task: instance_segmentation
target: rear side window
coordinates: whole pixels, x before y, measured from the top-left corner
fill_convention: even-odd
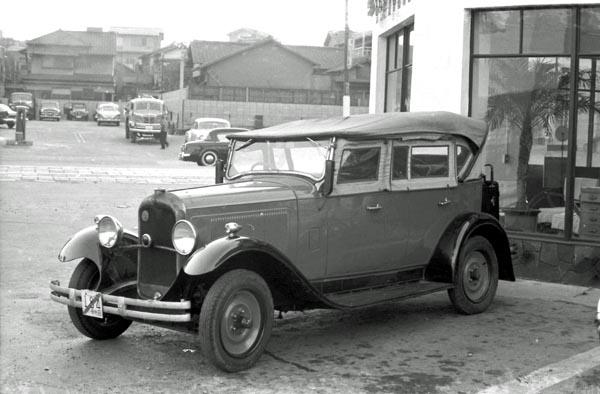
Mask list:
[[[408,179],[408,158],[409,146],[393,146],[392,165],[392,179],[397,180]]]
[[[378,179],[378,173],[381,150],[378,146],[371,148],[349,149],[343,150],[341,164],[338,176],[337,183],[348,183],[357,182],[374,181]]]
[[[449,177],[449,146],[413,146],[411,149],[411,162],[410,166],[412,179],[419,178],[426,178]]]

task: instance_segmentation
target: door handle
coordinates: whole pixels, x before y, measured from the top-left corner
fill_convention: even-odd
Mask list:
[[[378,203],[374,206],[367,206],[366,209],[368,211],[374,211],[381,210],[382,208],[382,206]]]
[[[450,204],[451,202],[446,196],[443,200],[438,202],[439,207],[440,206],[444,206]]]

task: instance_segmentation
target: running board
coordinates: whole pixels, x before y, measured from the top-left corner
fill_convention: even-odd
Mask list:
[[[383,287],[375,289],[368,289],[357,291],[325,294],[326,299],[338,305],[338,307],[351,309],[364,307],[382,303],[420,296],[453,288],[453,284],[436,282],[419,281]]]

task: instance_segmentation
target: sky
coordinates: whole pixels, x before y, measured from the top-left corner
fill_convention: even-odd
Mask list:
[[[284,44],[322,46],[329,30],[344,30],[344,18],[345,0],[167,0],[162,2],[155,0],[53,0],[29,0],[26,9],[22,8],[23,17],[0,18],[0,30],[3,36],[23,41],[33,39],[59,29],[81,31],[89,27],[103,27],[105,32],[110,27],[143,27],[162,28],[164,35],[162,47],[174,42],[188,43],[193,40],[228,41],[227,33],[245,27],[265,32]],[[371,30],[372,19],[367,15],[367,0],[349,0],[349,28],[355,31]]]

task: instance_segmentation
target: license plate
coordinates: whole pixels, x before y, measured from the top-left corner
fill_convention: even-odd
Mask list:
[[[147,130],[151,130],[154,128],[151,126],[145,126],[145,129]]]
[[[96,292],[87,290],[81,290],[82,308],[84,315],[101,319],[103,318],[103,313],[102,300],[101,293]]]

